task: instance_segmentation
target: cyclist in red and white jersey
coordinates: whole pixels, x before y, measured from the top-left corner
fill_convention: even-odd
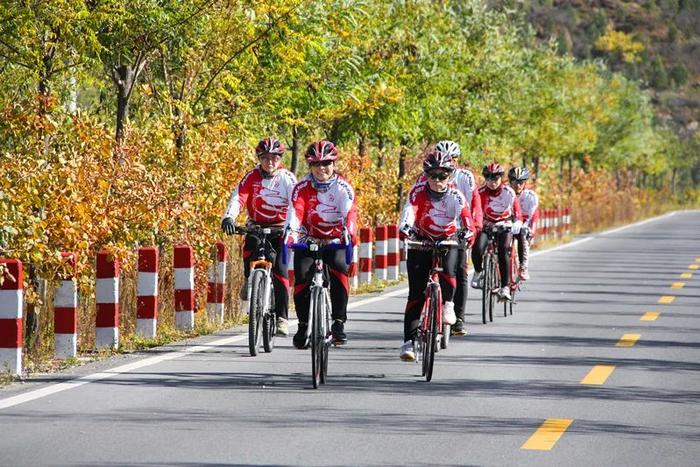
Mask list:
[[[336,172],[335,162],[338,157],[338,152],[334,144],[328,141],[322,140],[310,145],[304,155],[311,171],[294,188],[292,199],[286,222],[286,228],[290,229],[292,240],[304,235],[319,239],[347,241],[346,232],[352,244],[356,244],[357,218],[357,210],[355,193],[350,183]],[[345,259],[345,251],[328,249],[323,252],[323,261],[329,267],[331,304],[333,322],[331,328],[334,343],[338,345],[346,343],[347,339],[344,327],[347,317],[347,307],[349,291],[349,268]],[[310,277],[303,277],[310,269],[314,259],[308,250],[296,250],[294,257],[294,269],[297,275],[297,282],[294,289],[294,302],[299,321],[298,330],[293,339],[294,347],[305,348],[310,298]]]
[[[495,224],[501,221],[507,221],[511,223],[511,230],[499,233],[496,239],[502,288],[497,292],[500,300],[511,300],[509,285],[510,281],[510,252],[513,235],[518,235],[522,226],[522,212],[515,191],[510,187],[503,184],[504,169],[497,162],[492,162],[483,167],[482,174],[485,178],[485,184],[479,190],[482,203],[484,226],[485,230],[490,228]],[[483,231],[479,236],[472,251],[472,258],[476,272],[471,285],[476,288],[481,288],[483,280],[482,261],[488,242],[488,235]]]
[[[426,149],[423,166],[427,181],[416,183],[410,191],[402,213],[400,224],[404,235],[435,240],[445,239],[458,235],[464,236],[467,231],[475,234],[475,227],[468,204],[463,193],[450,186],[450,177],[455,169],[452,158],[433,147]],[[415,361],[414,342],[419,325],[420,315],[425,300],[424,291],[428,281],[432,262],[432,252],[410,249],[407,258],[407,266],[409,281],[409,290],[404,319],[404,342],[401,347],[400,358],[405,361]],[[440,275],[443,304],[443,320],[448,324],[455,324],[456,320],[453,301],[457,284],[456,279],[460,256],[457,249],[448,249],[443,259],[443,271]]]
[[[235,220],[244,208],[248,212],[248,224],[266,227],[282,227],[285,221],[293,187],[296,183],[296,178],[291,172],[283,168],[281,159],[285,149],[284,144],[272,136],[260,141],[255,150],[260,164],[247,173],[233,191],[222,221],[222,230],[229,235],[235,234]],[[279,335],[288,336],[288,292],[289,288],[288,267],[284,264],[281,255],[277,253],[273,259],[273,285],[275,297],[275,311],[277,318],[277,331]],[[243,255],[244,274],[246,279],[241,288],[242,309],[247,310],[248,293],[247,280],[250,273],[249,258],[258,248],[258,238],[251,235],[246,235],[244,244]],[[282,233],[269,237],[276,254],[282,243]]]
[[[530,246],[534,239],[536,227],[536,223],[538,219],[538,196],[534,191],[526,187],[526,183],[529,177],[529,172],[526,167],[512,167],[509,171],[508,176],[510,185],[514,189],[521,207],[523,215],[523,227],[517,236],[518,244],[518,253],[520,265],[520,269],[519,273],[520,279],[524,281],[529,280],[528,261]]]

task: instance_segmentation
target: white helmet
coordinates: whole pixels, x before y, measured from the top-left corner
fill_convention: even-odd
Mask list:
[[[460,146],[456,142],[449,140],[443,140],[438,142],[436,146],[436,150],[456,160],[461,156],[461,151]]]

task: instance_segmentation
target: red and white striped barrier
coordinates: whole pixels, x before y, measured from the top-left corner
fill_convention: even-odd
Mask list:
[[[55,356],[60,359],[73,358],[77,357],[77,335],[78,299],[77,288],[75,280],[76,254],[72,252],[64,252],[60,254],[67,265],[67,272],[61,276],[60,284],[56,290],[54,298],[54,326]]]
[[[400,257],[399,271],[401,275],[402,274],[406,275],[407,273],[407,249],[405,244],[403,240],[400,240],[400,253],[399,251]]]
[[[388,271],[387,276],[389,280],[399,280],[399,243],[398,226],[394,224],[387,226],[388,232],[388,237],[387,242],[388,248],[387,255]]]
[[[213,249],[215,253],[213,262],[209,269],[208,280],[207,310],[208,320],[222,324],[224,321],[224,292],[226,273],[227,250],[224,242],[218,241]]]
[[[359,284],[359,270],[358,272],[359,266],[359,246],[354,244],[353,249],[353,255],[351,267],[351,271],[350,284],[352,288],[357,288]]]
[[[3,281],[0,287],[0,371],[8,371],[14,375],[21,375],[22,371],[23,312],[23,266],[21,261],[14,259],[6,259],[0,258],[0,264],[6,271],[3,275]]]
[[[370,283],[372,279],[372,229],[368,228],[360,228],[360,235],[359,264],[360,267],[359,282],[362,284]]]
[[[97,253],[96,266],[96,305],[97,309],[96,320],[95,349],[107,348],[115,350],[118,348],[119,340],[119,274],[120,272],[119,263],[116,258],[112,259],[110,253],[104,250]]]
[[[194,310],[195,306],[194,285],[194,258],[192,248],[188,245],[177,245],[174,250],[175,301],[175,321],[177,329],[190,330],[194,328]]]
[[[294,250],[289,248],[287,253],[288,275],[290,290],[290,295],[293,295],[294,286],[295,282],[294,257]],[[249,311],[247,310],[240,310],[246,313]]]
[[[142,337],[152,339],[156,337],[157,327],[158,301],[158,284],[159,252],[157,247],[141,247],[138,251],[137,305],[137,317],[136,334]]]
[[[386,226],[375,226],[375,246],[374,269],[374,273],[377,279],[382,280],[387,280],[387,270],[388,260],[387,256],[388,250],[388,245],[387,240],[388,234],[388,230]]]
[[[570,208],[564,208],[564,231],[566,236],[570,235],[570,224],[571,220],[570,215]]]

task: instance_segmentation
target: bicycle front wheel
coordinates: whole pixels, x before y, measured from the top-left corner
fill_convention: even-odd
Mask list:
[[[323,337],[322,333],[323,305],[323,299],[320,287],[313,287],[311,293],[310,310],[310,314],[313,314],[311,325],[311,334],[310,338],[311,342],[312,378],[313,389],[316,389],[320,385],[323,365]]]
[[[249,351],[251,356],[256,356],[258,353],[259,342],[262,329],[262,318],[264,311],[264,295],[265,273],[263,270],[259,269],[253,271],[252,285],[251,290],[249,310]]]
[[[273,352],[275,336],[277,331],[276,320],[276,314],[271,310],[274,310],[274,294],[272,288],[272,284],[269,284],[268,294],[270,295],[269,303],[269,307],[264,314],[263,323],[263,333],[262,331],[263,347],[266,353]]]
[[[433,374],[434,359],[437,346],[438,322],[437,324],[438,308],[440,305],[437,285],[433,284],[431,287],[430,296],[430,304],[428,320],[428,328],[425,333],[426,337],[425,358],[424,362],[425,368],[425,373],[426,381],[430,382]]]
[[[324,289],[323,292],[324,302],[323,300],[324,305],[321,313],[323,326],[321,330],[322,340],[322,351],[321,358],[322,356],[321,369],[321,376],[320,383],[325,384],[327,380],[328,368],[328,359],[330,343],[328,339],[328,331],[330,328],[330,316],[331,306],[330,297],[328,289]]]
[[[489,302],[491,298],[490,282],[489,279],[490,277],[491,259],[490,255],[488,253],[483,256],[482,283],[482,323],[487,325],[487,314],[489,307]]]
[[[489,261],[490,265],[488,274],[487,279],[489,283],[489,301],[488,305],[489,321],[492,322],[493,320],[493,311],[497,300],[494,294],[498,291],[500,279],[499,278],[499,272],[497,262],[497,258],[495,254],[491,253],[489,256]]]

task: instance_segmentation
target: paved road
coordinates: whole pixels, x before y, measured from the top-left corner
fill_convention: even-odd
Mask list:
[[[331,351],[329,384],[319,390],[310,389],[309,352],[291,350],[288,338],[271,354],[250,358],[240,329],[136,357],[131,357],[0,391],[0,465],[286,465],[698,465],[700,454],[700,270],[691,269],[700,264],[700,212],[682,212],[583,240],[563,248],[540,253],[532,259],[531,278],[512,318],[499,317],[489,325],[478,324],[478,301],[471,301],[471,335],[452,342],[449,349],[438,354],[432,383],[420,379],[418,365],[398,361],[405,289],[371,300],[363,298],[351,305],[348,347]],[[55,380],[82,375],[82,380],[57,386]],[[657,320],[640,320],[646,312],[659,313]],[[671,303],[659,304],[663,296],[674,297]]]

